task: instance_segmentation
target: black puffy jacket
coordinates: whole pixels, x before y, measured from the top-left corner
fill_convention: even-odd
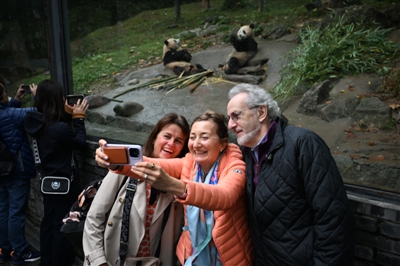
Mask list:
[[[36,169],[28,136],[24,130],[23,124],[26,114],[35,110],[34,108],[19,108],[22,103],[13,99],[7,104],[0,104],[0,137],[12,154],[14,154],[18,165],[12,175],[15,178],[36,178]]]
[[[267,151],[260,145],[259,150],[260,165],[254,165],[254,155],[248,147],[242,149],[247,168],[246,173],[247,182],[246,187],[251,233],[253,243],[255,259],[254,265],[262,266],[269,265],[353,265],[354,247],[354,231],[352,211],[350,210],[346,193],[341,176],[329,149],[323,140],[312,131],[287,125],[282,121],[278,119],[278,124],[271,148]],[[259,173],[258,184],[253,194],[253,179],[255,171]]]

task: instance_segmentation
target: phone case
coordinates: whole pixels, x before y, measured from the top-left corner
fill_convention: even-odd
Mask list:
[[[110,164],[113,165],[134,165],[138,162],[140,162],[143,160],[142,155],[142,148],[140,145],[132,144],[108,144],[105,146],[103,146],[103,152],[108,155]]]
[[[67,104],[69,105],[73,105],[77,103],[78,99],[80,99],[82,101],[84,99],[84,95],[67,95]]]
[[[128,151],[127,147],[118,147],[114,146],[110,147],[109,146],[105,146],[103,150],[104,152],[108,157],[108,162],[110,162],[110,164],[129,164]]]

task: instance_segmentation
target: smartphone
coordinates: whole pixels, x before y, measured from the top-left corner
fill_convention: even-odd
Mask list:
[[[29,85],[24,85],[22,86],[24,93],[28,94],[31,94],[32,92]]]
[[[78,100],[82,100],[80,101],[81,103],[84,98],[84,95],[82,94],[78,94],[80,95],[67,95],[67,104],[72,106],[76,104]]]
[[[120,144],[108,144],[105,146],[103,146],[103,153],[104,153],[109,157],[108,162],[112,165],[133,165],[137,163],[138,162],[142,162],[143,158],[142,152],[142,148],[140,145]]]

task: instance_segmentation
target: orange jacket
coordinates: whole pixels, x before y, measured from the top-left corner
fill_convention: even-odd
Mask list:
[[[170,159],[163,159],[145,158],[145,161],[153,162],[161,167],[170,175],[180,179],[187,184],[187,195],[186,199],[178,199],[176,200],[184,204],[185,214],[185,225],[187,225],[186,214],[186,205],[194,205],[203,209],[213,210],[215,223],[212,232],[213,240],[217,248],[224,266],[233,266],[240,265],[247,266],[252,264],[253,253],[247,219],[248,220],[244,195],[245,191],[245,164],[242,160],[242,154],[239,148],[234,144],[228,144],[225,154],[223,155],[219,164],[218,185],[211,185],[193,182],[193,180],[196,175],[195,168],[195,162],[189,152],[184,158]],[[187,258],[191,255],[192,248],[189,231],[184,231],[179,240],[176,253],[182,265]],[[129,175],[128,169],[131,167],[124,167],[123,173]]]

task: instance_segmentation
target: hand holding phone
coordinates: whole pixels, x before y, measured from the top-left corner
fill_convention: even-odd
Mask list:
[[[77,95],[67,95],[67,104],[71,106],[76,105],[79,99],[81,103],[84,98],[84,95],[83,94],[79,94]]]
[[[27,94],[32,94],[32,92],[30,86],[31,85],[23,85],[22,88],[23,88],[23,92]]]
[[[141,162],[143,159],[142,151],[142,147],[140,145],[120,144],[108,144],[105,146],[103,146],[103,153],[107,155],[108,157],[108,162],[112,165],[134,165],[138,162]]]

